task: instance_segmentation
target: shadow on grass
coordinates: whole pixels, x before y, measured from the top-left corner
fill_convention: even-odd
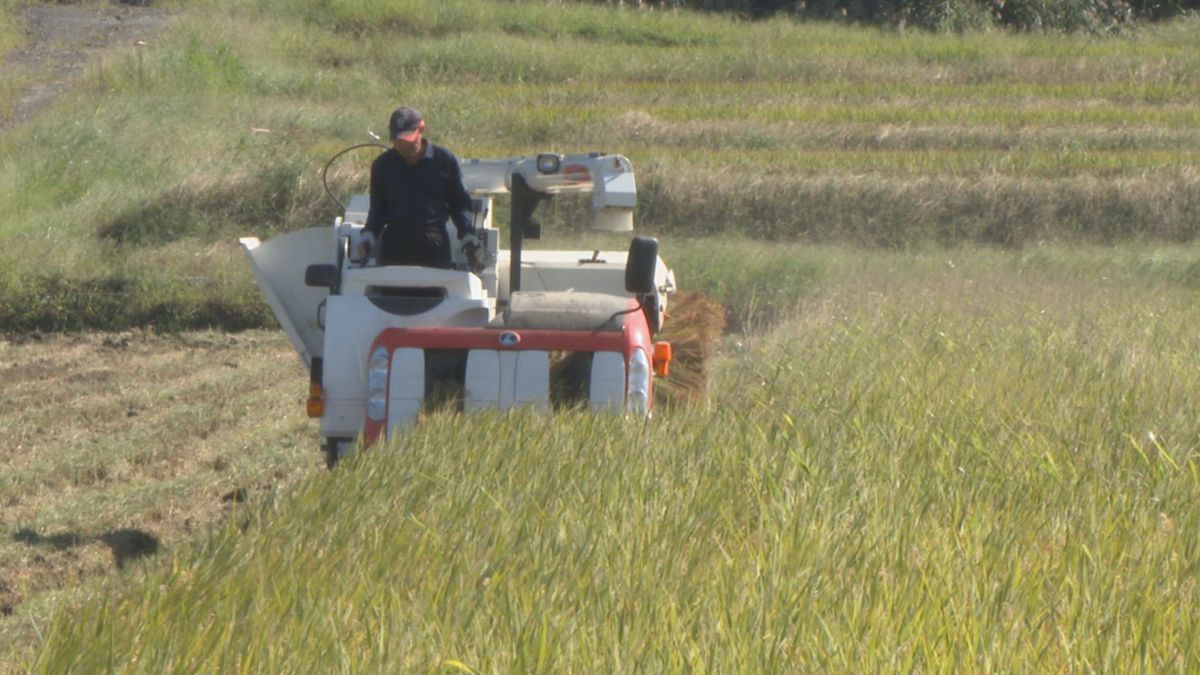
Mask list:
[[[273,326],[274,320],[269,309],[257,292],[211,294],[205,287],[188,288],[177,282],[173,289],[165,282],[118,277],[107,277],[76,280],[53,276],[31,276],[10,284],[0,281],[0,332],[22,333],[91,330],[122,330],[138,327],[153,327],[161,331],[200,329],[241,330]]]
[[[65,550],[98,541],[108,546],[112,553],[114,562],[118,569],[122,569],[128,561],[157,553],[160,547],[159,540],[151,534],[138,529],[124,528],[110,531],[94,536],[85,536],[72,532],[49,535],[43,535],[28,528],[22,528],[12,535],[12,540],[34,547],[46,547],[58,550]]]
[[[237,172],[226,175],[201,175],[187,179],[166,189],[156,198],[140,202],[114,215],[111,219],[101,223],[96,231],[98,238],[126,246],[154,246],[189,238],[211,241],[252,233],[262,235],[326,223],[331,217],[330,206],[319,185],[302,180],[305,167],[299,164],[283,164],[252,172]]]

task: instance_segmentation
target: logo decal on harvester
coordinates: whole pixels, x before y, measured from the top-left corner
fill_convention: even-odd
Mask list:
[[[520,335],[514,332],[507,331],[500,334],[498,340],[501,345],[510,347],[515,346],[520,343],[521,339]]]
[[[587,167],[581,164],[572,164],[562,167],[561,172],[563,176],[568,182],[577,183],[583,183],[591,180],[590,173]]]

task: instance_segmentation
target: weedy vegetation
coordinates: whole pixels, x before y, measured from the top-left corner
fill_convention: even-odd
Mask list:
[[[1200,33],[1193,17],[1112,35],[975,32],[944,34],[567,3],[400,0],[333,2],[190,1],[150,45],[107,52],[54,107],[0,137],[0,357],[5,537],[0,546],[0,632],[11,646],[0,659],[38,672],[151,671],[435,670],[473,672],[1105,671],[1189,671],[1200,661],[1197,622],[1200,342],[1196,339],[1200,219]],[[650,425],[582,414],[433,415],[386,445],[319,472],[315,428],[299,417],[306,379],[279,335],[173,331],[272,327],[235,240],[329,223],[338,212],[321,189],[320,169],[333,153],[383,131],[388,111],[402,101],[426,112],[430,137],[468,158],[594,149],[628,154],[639,173],[639,228],[657,236],[682,285],[720,302],[729,330],[710,366],[708,399],[664,401]],[[339,197],[364,188],[370,151],[339,162],[329,180]],[[547,233],[582,240],[566,200],[546,213]],[[0,0],[0,46],[17,44],[19,2]],[[126,331],[45,338],[41,331]],[[131,363],[152,372],[152,384],[130,375]],[[110,557],[123,572],[97,578]]]

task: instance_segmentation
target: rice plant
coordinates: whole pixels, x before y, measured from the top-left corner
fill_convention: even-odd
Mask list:
[[[1089,257],[1048,250],[1041,258],[983,251],[829,256],[828,279],[767,331],[729,338],[715,367],[709,403],[661,408],[649,425],[589,414],[538,415],[523,411],[462,416],[439,414],[269,503],[251,506],[202,543],[179,551],[103,595],[65,605],[36,660],[35,673],[74,670],[454,670],[486,672],[670,671],[674,672],[1187,670],[1200,656],[1195,617],[1198,518],[1196,392],[1200,390],[1194,290],[1099,249]]]

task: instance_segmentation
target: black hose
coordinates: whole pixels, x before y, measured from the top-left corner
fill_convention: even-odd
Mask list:
[[[340,157],[350,151],[366,147],[376,147],[386,149],[390,147],[379,143],[363,143],[348,147],[340,151],[331,157],[325,165],[322,171],[322,183],[327,195],[333,202],[337,204],[342,211],[345,211],[345,205],[335,197],[329,187],[327,180],[327,173],[330,166]]]

